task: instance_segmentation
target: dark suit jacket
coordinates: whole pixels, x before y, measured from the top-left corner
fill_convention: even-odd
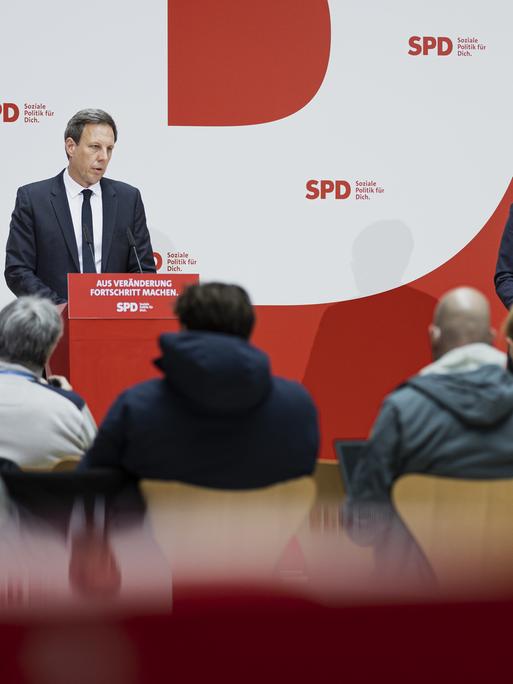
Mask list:
[[[513,303],[513,204],[510,209],[510,213],[504,231],[500,245],[494,281],[497,294],[505,306],[509,309]]]
[[[17,295],[37,294],[51,299],[58,304],[67,301],[67,274],[80,272],[77,246],[62,171],[58,176],[21,187],[18,191],[7,243],[5,276],[8,287]],[[140,192],[136,188],[121,182],[103,178],[101,182],[103,215],[102,272],[138,272],[138,266],[134,251],[129,244],[127,236],[127,226],[132,230],[143,271],[155,272],[153,254]]]

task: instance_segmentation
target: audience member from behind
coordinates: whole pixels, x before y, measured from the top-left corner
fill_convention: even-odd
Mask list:
[[[175,310],[181,323],[181,332],[161,335],[162,357],[155,363],[165,375],[163,379],[150,380],[125,391],[114,403],[99,430],[96,440],[80,467],[108,467],[121,468],[138,477],[176,480],[202,486],[242,489],[262,486],[313,473],[318,446],[317,412],[307,391],[298,383],[272,376],[268,356],[248,342],[255,321],[253,308],[246,292],[239,286],[217,283],[190,286],[178,299]]]
[[[23,467],[50,467],[63,458],[81,457],[90,445],[96,433],[95,423],[83,399],[73,392],[65,379],[60,377],[61,387],[52,386],[42,379],[43,370],[62,334],[62,322],[56,307],[48,300],[28,295],[11,302],[0,313],[0,424],[0,457],[9,459]]]
[[[394,480],[404,473],[426,473],[465,478],[496,478],[513,476],[513,376],[505,370],[507,356],[491,346],[495,335],[490,326],[490,313],[488,301],[479,291],[462,286],[447,293],[439,302],[429,332],[434,362],[402,385],[385,399],[360,463],[356,466],[353,483],[353,498],[374,500],[387,499]]]

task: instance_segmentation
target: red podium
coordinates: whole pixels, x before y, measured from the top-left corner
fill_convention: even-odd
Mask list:
[[[63,307],[64,334],[50,361],[49,372],[66,376],[75,390],[85,398],[97,422],[101,422],[108,408],[119,393],[134,384],[160,375],[152,362],[159,354],[158,337],[161,333],[178,331],[178,324],[173,310],[174,302],[185,286],[199,282],[198,274],[68,274],[68,305]]]

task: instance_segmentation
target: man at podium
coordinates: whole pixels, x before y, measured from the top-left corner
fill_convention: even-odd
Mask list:
[[[67,302],[67,274],[81,272],[155,272],[153,252],[147,227],[144,208],[139,190],[125,183],[104,178],[117,138],[117,128],[111,116],[100,109],[86,109],[78,112],[68,122],[64,136],[68,167],[53,178],[29,184],[18,189],[7,242],[5,276],[8,287],[17,295],[37,294],[49,298],[57,304]]]

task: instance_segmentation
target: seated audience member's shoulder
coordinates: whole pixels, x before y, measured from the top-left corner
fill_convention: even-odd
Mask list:
[[[63,399],[68,401],[81,411],[84,408],[86,404],[85,400],[77,393],[71,389],[67,389],[51,384],[47,384],[40,381],[39,386],[51,392],[54,397],[60,397]]]
[[[288,401],[292,406],[301,407],[305,410],[316,412],[315,404],[308,390],[299,382],[276,376],[272,376],[272,391],[275,396],[285,401]]]

